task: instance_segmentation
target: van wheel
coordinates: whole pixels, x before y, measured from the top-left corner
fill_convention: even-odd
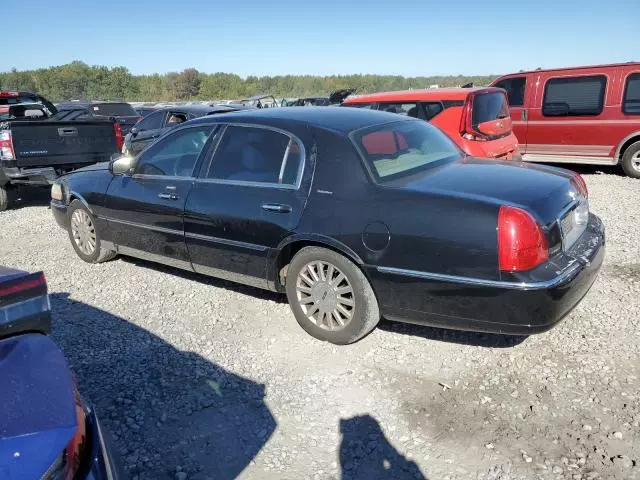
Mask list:
[[[68,233],[73,247],[79,257],[86,262],[91,263],[101,263],[112,259],[116,256],[117,252],[103,248],[101,244],[100,234],[95,225],[95,219],[82,202],[75,200],[70,203],[68,214]]]
[[[640,178],[640,142],[636,142],[628,147],[625,152],[622,159],[622,167],[626,175],[633,178]]]
[[[287,270],[286,291],[290,306],[297,321],[306,332],[318,339],[341,345],[353,343],[366,335],[373,330],[380,320],[379,306],[371,285],[363,273],[354,263],[334,251],[318,247],[305,247],[294,256]]]
[[[8,209],[12,206],[15,201],[16,197],[16,189],[7,183],[6,185],[0,187],[0,211],[4,211]]]

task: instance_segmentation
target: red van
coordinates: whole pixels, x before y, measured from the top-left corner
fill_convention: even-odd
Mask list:
[[[574,163],[605,165],[621,165],[626,174],[640,179],[640,63],[617,64],[524,72],[507,75],[496,80],[492,85],[507,91],[514,131],[519,141],[523,160],[535,162]]]
[[[518,141],[512,131],[506,95],[502,90],[495,88],[442,88],[378,93],[350,98],[343,102],[342,106],[376,109],[421,118],[435,125],[449,135],[465,153],[473,156],[506,159],[519,159]]]

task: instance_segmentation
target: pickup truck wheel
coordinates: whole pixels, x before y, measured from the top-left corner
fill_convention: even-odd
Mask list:
[[[331,250],[318,247],[305,247],[294,256],[287,270],[286,291],[290,306],[297,321],[306,332],[318,339],[341,345],[352,343],[362,338],[375,328],[380,319],[379,306],[371,285],[361,270],[347,258]]]
[[[622,159],[622,167],[626,175],[633,178],[640,178],[640,142],[636,142],[628,147],[625,152]]]
[[[94,218],[82,202],[75,200],[71,202],[68,212],[68,232],[73,248],[81,259],[89,263],[101,263],[110,260],[116,256],[116,252],[102,247],[101,242],[100,235],[96,227]]]
[[[4,211],[10,208],[14,202],[16,198],[16,193],[15,188],[8,184],[0,187],[0,211]]]

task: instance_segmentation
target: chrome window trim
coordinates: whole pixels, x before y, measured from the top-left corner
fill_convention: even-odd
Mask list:
[[[289,151],[291,142],[294,141],[298,144],[302,155],[302,161],[299,167],[295,184],[286,184],[270,182],[258,182],[198,177],[197,182],[226,184],[233,185],[263,187],[296,190],[300,189],[304,172],[306,165],[306,149],[304,143],[294,134],[288,131],[268,125],[249,123],[217,123],[212,124],[224,127],[210,157],[206,175],[208,177],[209,173],[215,162],[215,156],[218,150],[220,143],[223,139],[229,127],[235,127],[256,128],[270,130],[284,135],[289,138],[289,143],[283,157],[283,164],[286,163],[287,155]],[[284,171],[282,164],[281,165],[280,175],[283,175]]]
[[[138,179],[153,179],[176,180],[193,180],[197,177],[191,176],[188,177],[184,176],[155,175],[145,174],[140,174],[136,173],[136,174],[131,175],[131,178]]]
[[[97,217],[107,221],[121,224],[134,227],[165,233],[179,235],[184,235],[184,230],[179,230],[171,229],[133,222],[104,216],[99,216]]]
[[[185,236],[188,238],[212,242],[226,245],[239,247],[262,252],[267,250],[268,247],[261,245],[245,242],[234,240],[211,236],[194,233],[190,232],[185,232]]]
[[[561,284],[573,277],[582,266],[578,261],[570,265],[559,275],[549,280],[532,282],[515,282],[491,280],[472,277],[459,276],[412,270],[389,267],[376,267],[377,272],[416,278],[462,284],[483,287],[489,287],[522,290],[536,290],[552,288]]]

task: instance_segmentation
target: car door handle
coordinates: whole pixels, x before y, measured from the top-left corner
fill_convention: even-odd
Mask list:
[[[158,197],[162,199],[175,200],[177,200],[179,197],[175,194],[165,193],[161,193],[157,195],[159,196]]]
[[[267,203],[262,205],[262,209],[266,211],[274,212],[279,213],[290,213],[292,210],[291,206],[282,204]]]

